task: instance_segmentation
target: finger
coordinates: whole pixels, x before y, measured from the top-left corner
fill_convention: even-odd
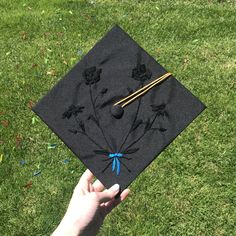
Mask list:
[[[81,184],[83,186],[89,186],[88,182],[89,184],[93,179],[93,175],[92,173],[88,168],[83,174],[80,179],[79,184]]]
[[[80,179],[74,190],[74,193],[78,193],[79,195],[79,193],[86,194],[84,193],[89,192],[89,184],[92,180],[93,176],[92,172],[91,172],[87,169],[83,174]]]
[[[119,198],[115,199],[114,199],[117,204],[118,202],[118,204],[126,199],[130,192],[130,190],[129,189],[125,189],[120,195]],[[110,202],[106,202],[105,205],[105,206],[109,206],[111,203]]]
[[[110,212],[118,205],[123,201],[126,199],[130,192],[130,190],[129,189],[125,189],[121,194],[119,198],[117,199],[113,199],[110,201],[105,203],[104,205],[106,213],[107,215]]]
[[[98,199],[99,203],[101,203],[109,201],[114,198],[119,191],[120,187],[118,184],[113,185],[110,189],[109,189],[102,192],[97,192]]]
[[[89,183],[89,192],[94,192],[94,188],[92,183]]]
[[[130,189],[126,189],[121,193],[120,198],[121,199],[119,200],[124,201],[130,193]]]
[[[105,188],[103,184],[97,179],[93,184],[94,191],[99,192],[103,191]]]

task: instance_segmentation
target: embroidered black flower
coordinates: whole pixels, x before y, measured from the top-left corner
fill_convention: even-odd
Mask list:
[[[62,114],[62,118],[65,119],[65,118],[70,119],[72,115],[75,116],[79,115],[78,114],[83,112],[84,107],[82,106],[76,105],[78,106],[73,105],[69,106],[69,108]]]
[[[138,81],[142,81],[142,82],[151,78],[152,74],[150,70],[146,68],[145,64],[137,64],[137,65],[132,71],[132,78],[133,78]]]
[[[88,68],[84,70],[83,75],[83,76],[85,80],[87,85],[91,85],[97,83],[100,79],[100,75],[102,71],[102,69],[98,69],[94,66],[89,68]]]
[[[159,116],[168,116],[168,114],[166,110],[165,109],[166,105],[164,104],[160,104],[162,105],[151,105],[152,111],[154,112]]]

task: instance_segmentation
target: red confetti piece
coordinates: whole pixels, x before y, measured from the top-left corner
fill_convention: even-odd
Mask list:
[[[57,36],[61,37],[62,36],[64,35],[64,32],[57,32]]]
[[[51,33],[49,32],[45,32],[42,34],[46,37],[50,36]]]
[[[15,138],[16,146],[19,147],[22,141],[22,137],[18,134]]]
[[[8,127],[9,123],[9,121],[7,120],[3,120],[0,122],[4,127]]]
[[[34,102],[30,100],[27,104],[27,106],[29,109],[33,109],[31,108],[34,106]]]
[[[31,181],[26,184],[22,186],[25,188],[31,188],[33,183],[32,182],[32,181]]]

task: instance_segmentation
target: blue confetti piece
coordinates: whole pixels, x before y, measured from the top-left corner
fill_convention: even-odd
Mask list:
[[[20,164],[22,165],[26,164],[26,161],[24,160],[20,160]]]
[[[41,170],[36,170],[38,171],[34,171],[33,176],[39,176],[41,174]]]
[[[66,158],[63,162],[64,164],[68,164],[69,162],[68,158],[67,160]]]
[[[83,54],[83,52],[80,48],[77,52],[77,53],[78,56],[82,56]]]

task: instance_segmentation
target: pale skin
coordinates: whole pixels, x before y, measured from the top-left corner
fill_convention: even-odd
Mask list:
[[[115,197],[119,192],[120,188],[118,184],[113,185],[110,189],[106,189],[99,180],[93,181],[94,177],[92,173],[87,169],[82,176],[79,182],[75,188],[68,207],[66,213],[63,218],[60,224],[52,234],[52,236],[91,236],[96,235],[101,227],[106,216],[110,212],[129,195],[130,190],[126,189],[121,193],[119,198],[115,199]]]

